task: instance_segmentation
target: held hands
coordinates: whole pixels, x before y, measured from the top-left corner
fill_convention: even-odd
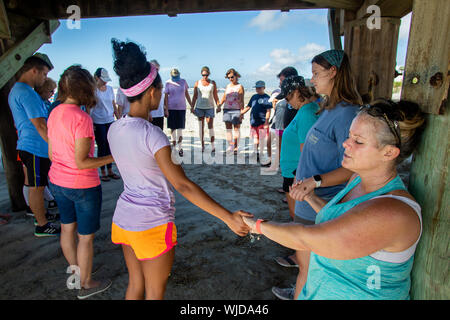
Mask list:
[[[316,186],[316,184],[313,178],[312,177],[307,179],[299,181],[295,181],[293,185],[289,187],[289,193],[290,197],[297,201],[302,201],[306,200],[305,197],[310,196],[313,192]]]
[[[250,228],[250,232],[253,233],[257,233],[256,228],[256,221],[257,221],[256,217],[248,217],[244,216],[243,219],[243,220],[248,227]]]
[[[225,222],[230,229],[235,233],[240,236],[246,236],[250,230],[250,229],[243,219],[252,218],[253,218],[253,215],[249,213],[239,210],[240,211],[236,211],[231,214],[229,219]]]

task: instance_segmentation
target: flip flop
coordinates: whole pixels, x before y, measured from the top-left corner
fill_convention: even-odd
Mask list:
[[[298,267],[298,265],[288,256],[284,257],[277,257],[273,259],[280,265],[286,267]]]
[[[120,176],[114,173],[113,174],[109,174],[108,177],[109,177],[116,180],[120,179]]]
[[[102,176],[100,177],[101,181],[110,181],[110,178],[107,176]]]

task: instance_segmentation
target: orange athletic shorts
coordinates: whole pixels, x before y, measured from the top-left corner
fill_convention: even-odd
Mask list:
[[[147,230],[141,231],[128,231],[119,227],[114,223],[112,223],[112,227],[111,238],[113,243],[131,246],[138,260],[148,260],[156,258],[171,250],[177,243],[177,231],[174,222],[170,222]]]

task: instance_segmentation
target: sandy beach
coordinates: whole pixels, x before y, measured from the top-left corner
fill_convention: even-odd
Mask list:
[[[168,283],[165,298],[170,300],[187,299],[243,299],[276,299],[271,290],[271,286],[288,286],[295,281],[297,269],[280,267],[272,258],[288,254],[292,251],[263,237],[251,243],[250,236],[240,237],[229,230],[225,224],[192,204],[176,192],[176,224],[178,231],[178,244],[175,250],[175,260]],[[76,299],[76,290],[69,290],[66,285],[67,277],[66,270],[68,266],[60,248],[58,238],[35,238],[32,218],[26,217],[25,212],[16,212],[9,224],[0,227],[0,299],[54,299],[71,300]],[[242,209],[250,212],[259,217],[284,222],[290,221],[287,204],[282,201],[283,195],[276,191],[282,184],[281,174],[263,175],[259,164],[249,164],[247,159],[247,164],[193,164],[182,164],[187,176],[205,190],[212,198],[231,211]],[[110,235],[111,222],[117,199],[124,187],[121,180],[107,182],[102,182],[103,198],[101,225],[94,242],[94,267],[101,266],[96,277],[112,279],[113,283],[110,289],[91,298],[95,300],[124,299],[128,276],[121,248],[111,242]],[[195,116],[187,111],[184,149],[188,150],[190,145],[196,150],[200,149],[198,138],[198,122]],[[4,172],[0,172],[0,212],[9,212],[10,208]],[[222,144],[226,134],[221,113],[215,118],[215,131],[218,145]],[[245,117],[241,132],[242,140],[249,136],[249,112]],[[403,177],[407,178],[409,169],[407,164],[402,167]],[[253,92],[247,92],[245,102],[249,100]],[[209,146],[209,135],[205,133],[207,147]]]

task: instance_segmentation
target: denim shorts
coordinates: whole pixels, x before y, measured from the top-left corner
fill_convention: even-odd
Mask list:
[[[215,116],[214,108],[207,109],[203,109],[195,108],[194,110],[194,114],[199,118],[205,118],[203,117],[210,118],[214,118]]]
[[[80,235],[88,235],[94,233],[100,229],[100,218],[102,199],[102,192],[101,185],[92,188],[82,189],[74,189],[57,186],[49,181],[49,187],[57,203],[59,210],[61,223],[66,224],[77,223],[77,230]]]
[[[223,112],[223,122],[230,122],[234,125],[238,125],[242,122],[240,117],[241,113],[241,110],[239,109],[224,109]]]

